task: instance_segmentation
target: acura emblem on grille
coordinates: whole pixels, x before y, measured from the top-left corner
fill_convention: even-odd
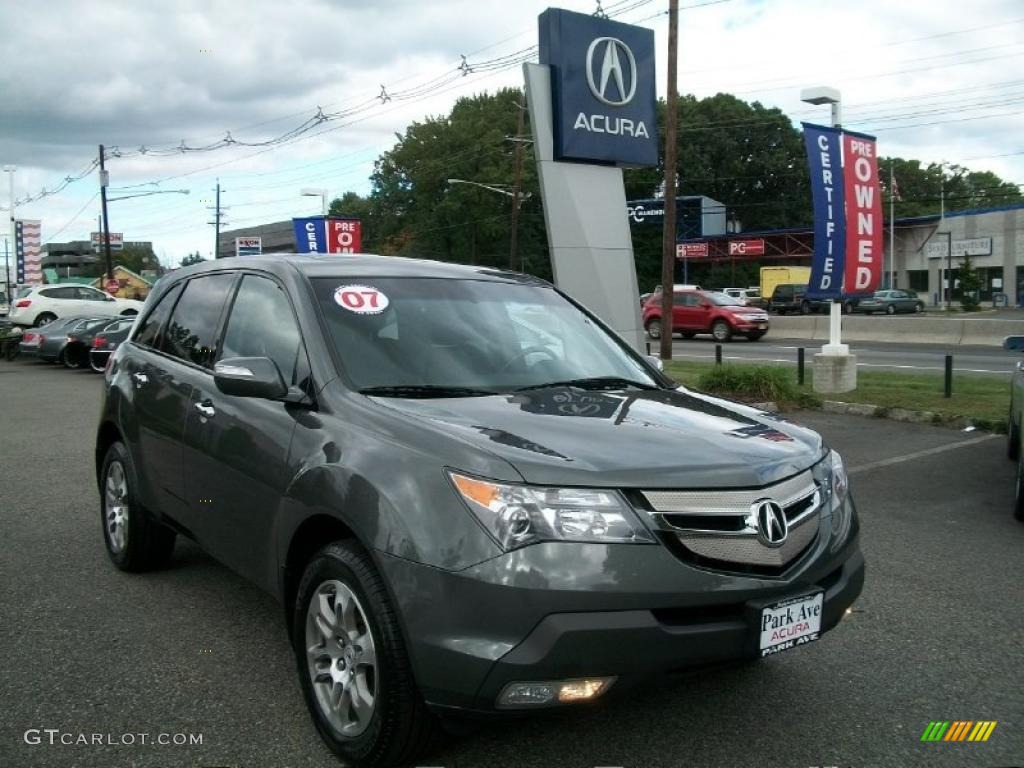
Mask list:
[[[769,499],[764,499],[753,503],[751,510],[756,518],[757,537],[760,542],[766,546],[774,548],[782,546],[788,535],[788,525],[784,511],[778,503]]]

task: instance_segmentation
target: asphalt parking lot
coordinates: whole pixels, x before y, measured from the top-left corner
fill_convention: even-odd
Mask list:
[[[852,615],[819,642],[756,664],[694,673],[582,711],[490,725],[453,743],[423,765],[492,768],[534,766],[665,766],[791,768],[814,766],[1024,766],[1024,526],[1012,518],[1014,467],[1005,459],[1003,438],[850,416],[802,412],[792,417],[818,429],[845,456],[861,518],[862,545],[868,565],[867,586]],[[180,542],[169,570],[137,577],[117,572],[103,554],[91,449],[102,381],[98,375],[20,360],[0,363],[0,522],[2,529],[0,628],[0,765],[123,768],[218,766],[265,768],[337,766],[306,717],[277,603],[191,546]],[[201,734],[202,745],[68,745],[25,742],[29,729],[121,737],[125,734]],[[990,720],[998,723],[986,743],[921,743],[922,731],[933,720]]]

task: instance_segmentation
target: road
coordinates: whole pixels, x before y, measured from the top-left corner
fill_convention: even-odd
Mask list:
[[[941,373],[944,369],[944,356],[948,353],[954,356],[954,372],[1002,376],[1010,377],[1018,361],[1024,360],[1020,354],[1007,352],[997,347],[969,346],[946,347],[932,344],[898,344],[871,342],[855,342],[850,344],[851,351],[857,355],[860,370],[881,370],[927,373]],[[723,346],[723,360],[796,365],[797,349],[802,346],[806,349],[806,364],[810,366],[813,354],[820,349],[822,342],[803,339],[782,339],[769,335],[757,342],[739,339]],[[710,337],[699,337],[692,340],[675,339],[673,343],[673,358],[681,360],[714,361],[715,345]],[[651,348],[656,354],[658,341],[651,341]]]
[[[483,726],[420,764],[454,768],[582,768],[594,766],[725,768],[803,768],[822,765],[889,768],[1024,765],[1024,668],[1020,653],[1024,632],[1024,527],[1010,516],[1014,475],[1000,438],[933,427],[821,413],[801,413],[792,417],[818,429],[845,455],[860,512],[862,547],[869,566],[865,590],[850,618],[816,644],[758,663],[664,679],[649,688],[581,710]],[[18,360],[0,364],[0,467],[0,527],[2,537],[0,621],[0,766],[27,768],[338,767],[308,720],[276,602],[188,544],[180,544],[168,570],[143,576],[120,573],[108,563],[101,540],[91,447],[102,380],[97,375]],[[116,741],[125,734],[202,734],[202,746],[25,744],[28,729],[59,729],[61,734],[100,734]],[[987,743],[922,743],[919,738],[930,720],[993,720],[999,722]]]

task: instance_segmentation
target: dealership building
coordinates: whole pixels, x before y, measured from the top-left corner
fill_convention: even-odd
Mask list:
[[[890,250],[891,236],[888,221],[884,232],[883,286],[891,285],[916,291],[932,305],[944,301],[950,264],[949,245],[952,249],[953,300],[960,298],[956,272],[964,255],[969,255],[982,280],[981,301],[1001,300],[1003,294],[1010,306],[1024,306],[1024,203],[1005,206],[895,219],[895,264]],[[683,237],[677,248],[677,255],[691,264],[713,262],[754,261],[767,265],[811,266],[815,238],[811,227],[728,233],[717,236]]]

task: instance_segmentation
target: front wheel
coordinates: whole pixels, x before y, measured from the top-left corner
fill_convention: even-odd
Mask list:
[[[717,320],[712,324],[711,333],[716,342],[728,342],[731,338],[732,330],[726,321],[722,320]]]
[[[919,314],[923,312],[924,310],[924,304],[921,302],[917,302],[914,306],[914,312]]]
[[[661,338],[661,324],[659,319],[651,319],[646,325],[646,329],[647,333],[651,339],[657,340]]]
[[[886,314],[891,315],[895,314],[895,306],[891,304],[890,304],[886,306],[885,312]]]
[[[441,733],[438,721],[429,713],[416,686],[398,622],[385,587],[369,555],[353,541],[338,541],[322,549],[307,566],[299,586],[293,618],[293,644],[305,700],[317,729],[327,745],[346,762],[368,768],[410,763],[436,745]]]
[[[123,443],[115,442],[108,449],[101,469],[101,514],[104,540],[110,560],[122,571],[137,572],[162,568],[171,557],[176,537],[175,532],[157,522],[142,507],[137,496],[138,488],[137,474],[131,456]]]

